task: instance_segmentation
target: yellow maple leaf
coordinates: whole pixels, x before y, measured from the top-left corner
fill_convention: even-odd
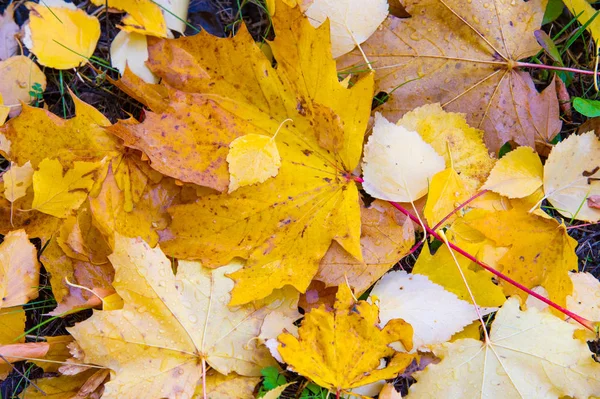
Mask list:
[[[101,165],[96,162],[74,162],[74,169],[68,169],[63,175],[63,168],[60,162],[55,159],[46,159],[40,162],[38,171],[34,172],[33,177],[33,184],[34,196],[32,208],[38,211],[60,218],[66,218],[71,212],[79,207],[86,199],[89,191],[94,183],[94,178],[92,175]]]
[[[425,370],[413,374],[418,382],[411,386],[407,398],[472,398],[476,397],[513,398],[530,398],[563,397],[586,398],[597,395],[600,390],[600,365],[594,361],[587,344],[573,337],[576,327],[548,313],[543,313],[532,307],[524,312],[520,311],[518,298],[510,298],[496,314],[488,340],[484,342],[472,339],[461,339],[457,341],[434,346],[433,351],[442,361],[437,364],[429,364]]]
[[[231,275],[236,281],[231,304],[240,304],[265,297],[274,289],[290,284],[304,292],[317,270],[320,261],[334,240],[358,260],[362,260],[360,249],[360,220],[358,190],[351,174],[359,162],[372,97],[372,76],[360,79],[350,89],[338,81],[335,64],[330,55],[328,32],[323,29],[315,30],[299,11],[282,4],[274,19],[276,38],[271,45],[278,66],[274,68],[244,28],[232,39],[217,39],[203,32],[195,36],[173,40],[149,39],[149,66],[170,88],[169,103],[157,113],[149,113],[141,124],[119,122],[109,130],[125,140],[125,145],[142,150],[149,158],[153,168],[180,181],[199,184],[223,191],[228,188],[230,179],[226,159],[230,142],[246,133],[273,137],[281,122],[289,118],[293,121],[281,128],[274,139],[281,157],[281,166],[277,176],[257,185],[242,187],[230,194],[200,197],[195,203],[170,207],[172,223],[162,235],[161,247],[170,255],[182,258],[200,259],[205,266],[214,267],[226,264],[236,256],[247,259],[244,269]],[[214,65],[228,65],[218,69]]]
[[[140,237],[152,246],[156,245],[159,239],[157,231],[165,228],[170,221],[166,208],[178,202],[180,187],[171,179],[163,179],[156,182],[142,170],[143,163],[138,163],[136,159],[128,157],[122,157],[118,163],[114,161],[109,165],[106,177],[102,183],[98,192],[90,194],[90,207],[94,217],[94,222],[112,246],[114,232],[130,237]],[[117,169],[113,172],[113,165]]]
[[[100,36],[100,24],[97,18],[89,15],[84,11],[76,7],[71,3],[64,3],[50,7],[44,4],[38,4],[27,1],[26,6],[30,11],[29,23],[26,25],[24,43],[36,56],[40,64],[57,69],[66,69],[73,68],[86,64],[93,53]]]
[[[296,372],[314,381],[320,386],[338,391],[361,386],[380,380],[393,378],[410,364],[414,356],[403,353],[397,353],[388,345],[399,340],[409,351],[412,347],[412,327],[400,319],[390,320],[382,330],[377,327],[379,311],[377,306],[364,301],[354,301],[350,288],[346,285],[341,285],[336,296],[335,310],[329,313],[323,305],[307,313],[299,329],[299,339],[287,332],[277,337],[280,343],[278,350],[285,362]],[[379,369],[380,358],[394,355],[386,367]]]
[[[487,189],[495,192],[510,198],[521,198],[529,196],[542,186],[543,171],[543,167],[540,159],[536,152],[530,147],[520,147],[508,153],[496,163],[482,189]]]
[[[281,165],[281,158],[275,140],[271,137],[253,134],[249,134],[239,137],[231,142],[227,160],[230,175],[229,194],[240,187],[263,182],[269,178],[276,176]]]
[[[106,157],[113,157],[121,151],[116,138],[104,131],[101,127],[110,125],[109,120],[98,110],[82,101],[72,94],[71,96],[75,105],[75,117],[65,120],[44,109],[32,107],[26,105],[18,118],[12,118],[7,123],[0,127],[0,144],[7,143],[0,146],[0,153],[8,159],[21,166],[30,161],[33,168],[37,169],[41,161],[46,158],[54,158],[59,159],[62,165],[69,168],[73,166],[73,161],[98,161]]]
[[[24,304],[38,296],[39,278],[40,265],[37,259],[37,251],[34,245],[30,243],[26,233],[22,230],[17,230],[11,232],[4,236],[4,240],[0,246],[0,307],[4,308]]]
[[[116,398],[124,395],[138,397],[191,397],[201,379],[203,362],[224,374],[234,371],[246,376],[258,376],[263,367],[273,364],[267,349],[252,339],[259,335],[261,326],[266,316],[275,311],[283,303],[276,292],[261,304],[251,304],[235,308],[227,307],[233,281],[224,275],[240,268],[238,263],[212,270],[205,268],[196,262],[179,261],[177,274],[173,275],[171,263],[158,247],[152,249],[140,239],[131,239],[116,234],[114,253],[109,258],[115,269],[114,287],[125,303],[122,310],[98,311],[89,319],[76,325],[70,331],[84,351],[86,362],[111,368],[111,381],[106,385],[105,398]]]

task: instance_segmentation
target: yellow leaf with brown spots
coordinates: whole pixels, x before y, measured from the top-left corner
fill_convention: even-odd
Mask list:
[[[7,142],[6,146],[0,146],[0,153],[8,159],[21,166],[30,161],[33,168],[37,169],[41,161],[46,158],[55,158],[60,160],[62,165],[69,168],[73,166],[73,161],[98,161],[106,157],[112,157],[121,151],[117,140],[102,128],[111,124],[101,112],[72,95],[75,106],[76,116],[70,119],[62,119],[46,110],[25,105],[19,117],[10,120],[0,128],[0,143]]]
[[[161,235],[161,246],[167,254],[181,258],[198,259],[209,268],[226,264],[236,256],[247,259],[244,269],[231,275],[235,282],[231,305],[238,305],[265,297],[275,289],[290,285],[303,292],[317,271],[319,263],[334,240],[360,262],[360,221],[358,189],[351,175],[359,160],[371,103],[372,85],[371,76],[359,80],[350,88],[339,82],[330,53],[327,28],[313,29],[301,13],[282,4],[273,20],[276,37],[271,46],[278,65],[275,69],[243,29],[232,39],[216,39],[205,34],[173,41],[163,40],[150,45],[150,68],[166,83],[178,89],[195,92],[173,91],[170,109],[160,114],[149,113],[147,120],[137,125],[120,123],[110,129],[147,154],[154,168],[177,179],[225,190],[230,184],[225,160],[230,142],[240,135],[259,134],[273,138],[281,157],[280,173],[262,183],[239,188],[233,193],[200,197],[195,203],[170,207],[171,225]],[[166,62],[175,54],[179,57],[177,62]],[[293,120],[280,127],[287,118]],[[127,127],[127,136],[121,133]]]

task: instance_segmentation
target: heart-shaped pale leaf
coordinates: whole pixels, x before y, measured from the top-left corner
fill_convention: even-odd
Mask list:
[[[423,197],[427,192],[430,179],[445,168],[445,159],[435,151],[432,146],[425,142],[418,133],[391,123],[380,114],[376,114],[373,132],[365,146],[362,166],[364,181],[363,186],[366,192],[376,198],[392,201],[403,202],[411,202]]]

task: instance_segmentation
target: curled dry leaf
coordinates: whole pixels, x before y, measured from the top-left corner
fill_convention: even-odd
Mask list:
[[[386,18],[388,14],[388,0],[376,0],[368,2],[368,8],[362,1],[350,0],[313,0],[305,10],[305,14],[313,26],[318,27],[328,19],[331,34],[332,50],[333,57],[336,58],[349,52],[369,38]]]
[[[433,348],[434,353],[443,360],[437,364],[430,364],[426,369],[415,374],[417,383],[410,387],[408,398],[430,397],[441,398],[476,397],[528,398],[571,396],[575,398],[587,398],[600,392],[600,365],[593,360],[587,344],[573,337],[576,327],[549,313],[542,313],[532,307],[525,312],[519,311],[519,300],[511,297],[497,313],[487,343],[471,339],[462,339],[452,343],[444,343]]]
[[[100,24],[97,18],[89,15],[84,11],[64,2],[50,7],[44,4],[37,4],[30,1],[25,4],[30,11],[29,23],[25,27],[24,43],[29,50],[35,54],[40,64],[57,69],[67,69],[81,66],[88,62],[94,51],[100,35]]]
[[[520,147],[508,153],[496,163],[482,189],[487,189],[495,192],[510,198],[521,198],[529,196],[542,186],[543,182],[543,166],[539,156],[535,152],[531,147]]]
[[[376,198],[390,201],[403,202],[412,202],[427,194],[429,181],[436,173],[444,169],[445,161],[429,144],[424,141],[418,133],[391,123],[377,112],[373,132],[365,146],[362,165],[364,180],[363,187],[367,193]]]
[[[150,70],[145,63],[148,58],[148,52],[146,36],[135,32],[128,32],[123,30],[118,33],[112,41],[110,49],[112,67],[117,68],[121,74],[124,74],[127,66],[137,76],[148,83],[157,83],[158,79]]]
[[[355,258],[334,241],[320,263],[319,270],[314,278],[330,287],[348,284],[358,296],[365,291],[397,262],[408,253],[415,243],[415,235],[414,226],[411,220],[403,215],[389,204],[383,201],[375,200],[368,208],[361,204],[361,233],[360,244],[363,257],[362,261]]]
[[[11,365],[6,363],[13,363],[22,361],[29,358],[43,358],[49,349],[49,345],[44,342],[30,342],[26,343],[12,344],[4,345],[0,345],[0,380],[4,380],[12,369]]]
[[[550,154],[544,166],[544,191],[546,197],[557,211],[566,217],[591,222],[600,221],[600,209],[596,209],[588,205],[587,198],[591,196],[600,195],[600,139],[592,132],[588,132],[581,135],[572,135],[556,145]]]
[[[340,285],[337,295],[334,312],[327,311],[324,306],[314,309],[307,313],[299,329],[299,338],[287,333],[279,336],[279,353],[292,370],[312,380],[320,386],[337,391],[362,386],[379,380],[392,378],[407,367],[414,357],[410,355],[396,352],[388,345],[399,340],[408,349],[412,349],[412,327],[400,319],[391,320],[382,331],[376,326],[379,314],[378,307],[365,301],[354,301],[350,288],[346,285]],[[380,358],[394,355],[386,367],[379,369]]]
[[[114,287],[125,303],[122,310],[98,311],[89,319],[76,325],[70,331],[84,351],[86,362],[112,368],[111,381],[106,385],[105,398],[122,397],[123,393],[138,397],[153,396],[190,398],[202,377],[202,362],[225,374],[234,371],[242,375],[259,376],[261,368],[273,363],[266,348],[258,345],[254,337],[258,336],[265,317],[286,301],[280,301],[277,293],[260,303],[231,308],[227,306],[233,281],[224,275],[240,268],[239,264],[233,264],[214,270],[206,269],[196,262],[179,261],[177,276],[173,274],[170,262],[158,247],[153,249],[139,239],[131,239],[116,235],[114,252],[109,258],[115,269]]]
[[[66,398],[73,399],[87,399],[98,398],[102,396],[103,388],[103,384],[109,375],[109,370],[105,369],[98,369],[94,368],[75,375],[64,375],[56,377],[39,379],[33,381],[35,385],[31,384],[25,389],[22,395],[22,399],[41,399],[45,398],[60,399]]]
[[[389,119],[396,120],[411,109],[424,103],[439,102],[445,109],[467,113],[469,124],[485,131],[485,140],[490,150],[497,152],[505,142],[510,141],[535,148],[536,144],[544,147],[560,130],[559,108],[554,82],[541,94],[537,92],[530,76],[514,67],[515,61],[534,55],[541,49],[532,32],[540,28],[547,0],[503,2],[499,0],[465,2],[461,0],[410,0],[402,3],[411,17],[399,19],[390,15],[383,25],[361,46],[376,72],[376,91],[390,92],[390,100],[379,109]],[[360,51],[355,51],[339,59],[339,68],[357,67],[365,62]]]

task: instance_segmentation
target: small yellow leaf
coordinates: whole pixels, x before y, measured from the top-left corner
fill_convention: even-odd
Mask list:
[[[58,69],[68,69],[84,65],[93,54],[100,35],[100,24],[97,18],[89,15],[80,9],[73,9],[67,6],[59,6],[49,7],[43,4],[37,4],[27,1],[26,5],[30,12],[29,24],[26,26],[24,43],[38,58],[39,64]]]
[[[287,383],[279,386],[269,391],[261,398],[265,399],[279,399],[281,395],[285,390],[285,389],[291,385],[296,384],[295,380],[294,382]]]
[[[32,208],[44,213],[61,218],[66,218],[73,210],[78,208],[87,197],[87,193],[91,188],[94,183],[94,178],[90,175],[101,165],[97,162],[74,162],[74,168],[70,169],[63,175],[63,168],[58,160],[45,159],[40,163],[38,171],[34,172],[33,177],[34,198]]]
[[[40,265],[37,258],[37,251],[34,245],[31,244],[24,230],[18,230],[10,232],[4,236],[4,240],[0,246],[0,307],[9,307],[24,304],[38,296],[39,278]]]
[[[281,159],[277,147],[276,141],[271,137],[255,134],[248,134],[237,138],[230,143],[230,149],[226,159],[227,160],[230,175],[229,194],[240,187],[263,182],[269,178],[276,176],[281,165]]]
[[[453,169],[453,168],[449,168],[434,175],[430,182],[427,200],[424,210],[424,215],[430,226],[436,226],[441,220],[452,212],[458,206],[469,198],[471,194],[461,176]],[[444,224],[449,224],[457,217],[453,214]]]
[[[150,0],[92,0],[92,3],[98,6],[106,6],[118,9],[129,13],[121,22],[121,28],[128,32],[136,32],[145,35],[149,35],[163,37],[167,37],[167,28],[163,14],[160,7],[154,1]]]
[[[496,163],[482,189],[487,189],[493,191],[509,198],[524,198],[534,193],[543,184],[543,167],[539,156],[531,147],[521,146],[507,154]]]
[[[28,188],[31,186],[34,171],[29,161],[22,166],[17,166],[16,164],[12,164],[9,170],[2,175],[4,182],[4,196],[8,201],[13,202],[18,199],[24,197]]]
[[[280,345],[278,349],[283,359],[296,372],[312,380],[320,386],[334,390],[348,389],[365,385],[379,380],[393,378],[410,364],[414,356],[403,353],[396,353],[389,345],[400,340],[406,349],[412,349],[412,327],[401,319],[390,320],[382,330],[377,327],[379,312],[378,307],[365,301],[355,301],[348,285],[341,285],[336,296],[335,311],[328,312],[323,304],[307,313],[299,329],[299,339],[288,333],[281,334],[278,338]],[[379,369],[380,358],[394,355],[385,368]]]
[[[415,201],[427,194],[429,180],[437,173],[445,168],[444,158],[439,155],[430,144],[426,143],[418,133],[392,123],[377,112],[373,132],[365,146],[362,166],[364,179],[363,188],[373,197],[390,201],[405,202]]]

